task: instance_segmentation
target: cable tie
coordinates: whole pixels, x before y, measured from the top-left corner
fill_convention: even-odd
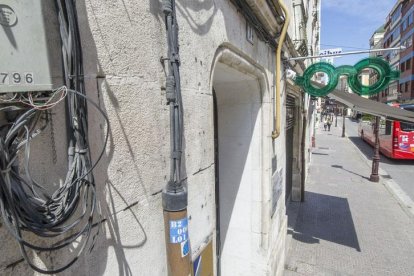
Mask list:
[[[180,65],[180,55],[177,53],[172,53],[171,56],[170,62],[173,63],[178,63],[176,64]]]
[[[170,58],[166,57],[161,56],[160,59],[160,61],[163,65],[165,61],[170,60],[168,59]]]
[[[75,152],[75,147],[69,147],[68,150],[68,155],[70,156],[74,156]]]
[[[162,5],[163,12],[166,14],[168,14],[172,13],[173,10],[172,5],[172,1],[170,0],[163,0]]]
[[[84,154],[88,152],[88,148],[84,148],[86,149],[75,149],[75,153]]]
[[[181,159],[181,155],[182,151],[175,151],[173,152],[172,153],[172,158],[175,159]]]
[[[7,167],[6,169],[2,170],[0,170],[0,172],[4,174],[8,174],[11,170],[11,167]]]
[[[85,76],[83,75],[68,75],[68,78],[71,79],[76,79],[76,78],[80,79],[84,79]]]
[[[166,80],[166,96],[168,103],[173,102],[177,101],[176,100],[175,85],[176,85],[174,76],[168,76]]]

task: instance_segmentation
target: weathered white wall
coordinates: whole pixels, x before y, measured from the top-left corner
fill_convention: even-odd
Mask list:
[[[260,87],[257,79],[245,74],[240,73],[220,63],[216,67],[214,74],[214,90],[217,96],[219,187],[220,228],[221,250],[221,275],[251,275],[259,272],[254,261],[257,257],[257,252],[261,252],[261,219],[262,191],[261,187],[262,179],[262,117],[261,109],[262,103]]]
[[[154,0],[139,1],[127,0],[77,0],[82,40],[88,96],[97,102],[109,117],[111,127],[109,144],[106,149],[104,157],[94,172],[101,200],[104,220],[100,235],[92,253],[86,253],[65,275],[166,275],[166,261],[161,198],[161,191],[167,181],[169,164],[169,120],[164,91],[165,73],[159,58],[167,54],[164,20],[160,1]],[[262,150],[269,153],[261,160],[264,172],[261,178],[262,201],[256,208],[259,214],[257,236],[261,251],[257,269],[270,275],[283,270],[286,227],[285,204],[282,195],[275,213],[271,215],[271,155],[276,154],[277,169],[284,168],[284,131],[272,145],[272,99],[274,84],[274,50],[255,38],[253,45],[246,40],[246,23],[243,17],[228,0],[177,0],[178,15],[185,130],[184,151],[184,162],[189,194],[189,231],[193,258],[198,255],[208,241],[213,239],[215,228],[214,124],[213,120],[212,75],[220,49],[226,49],[240,57],[240,62],[234,61],[231,67],[244,71],[243,62],[247,62],[261,72],[260,86],[267,94],[261,111],[268,119],[262,123]],[[4,227],[0,227],[0,243],[4,253],[0,257],[0,275],[35,275],[21,259],[17,245],[5,231]],[[91,149],[95,158],[103,144],[105,124],[96,111],[91,108],[89,113]],[[65,168],[65,161],[63,116],[58,111],[55,116],[55,129],[58,161],[54,168],[63,179]],[[43,153],[34,162],[49,158],[50,148],[49,136],[45,134],[39,144],[39,152]],[[46,259],[56,265],[68,258],[68,251],[55,256],[42,256],[35,261],[39,263]],[[48,180],[50,168],[37,176]],[[285,110],[282,105],[282,130],[284,130]],[[57,184],[59,178],[53,174]]]

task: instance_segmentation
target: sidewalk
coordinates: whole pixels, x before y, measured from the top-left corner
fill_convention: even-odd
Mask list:
[[[414,275],[414,219],[407,214],[382,183],[373,183],[368,180],[371,170],[362,156],[347,138],[341,138],[342,126],[338,121],[338,127],[331,126],[331,132],[325,132],[320,125],[317,131],[316,146],[313,150],[312,162],[306,185],[305,202],[301,203],[291,203],[288,207],[289,222],[288,237],[290,241],[284,275]]]

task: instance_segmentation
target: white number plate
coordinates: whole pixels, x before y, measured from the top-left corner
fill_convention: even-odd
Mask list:
[[[22,73],[18,72],[0,72],[0,85],[33,85],[35,82],[34,76],[33,72],[26,72]]]

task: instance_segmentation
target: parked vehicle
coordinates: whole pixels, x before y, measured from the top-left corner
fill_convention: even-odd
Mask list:
[[[380,123],[379,130],[380,152],[387,157],[394,159],[414,159],[414,123],[410,123],[388,120],[381,118]],[[375,117],[371,116],[362,116],[358,131],[363,140],[374,146],[375,142],[374,128],[375,126]],[[414,111],[414,105],[401,105],[397,106],[406,110]]]

